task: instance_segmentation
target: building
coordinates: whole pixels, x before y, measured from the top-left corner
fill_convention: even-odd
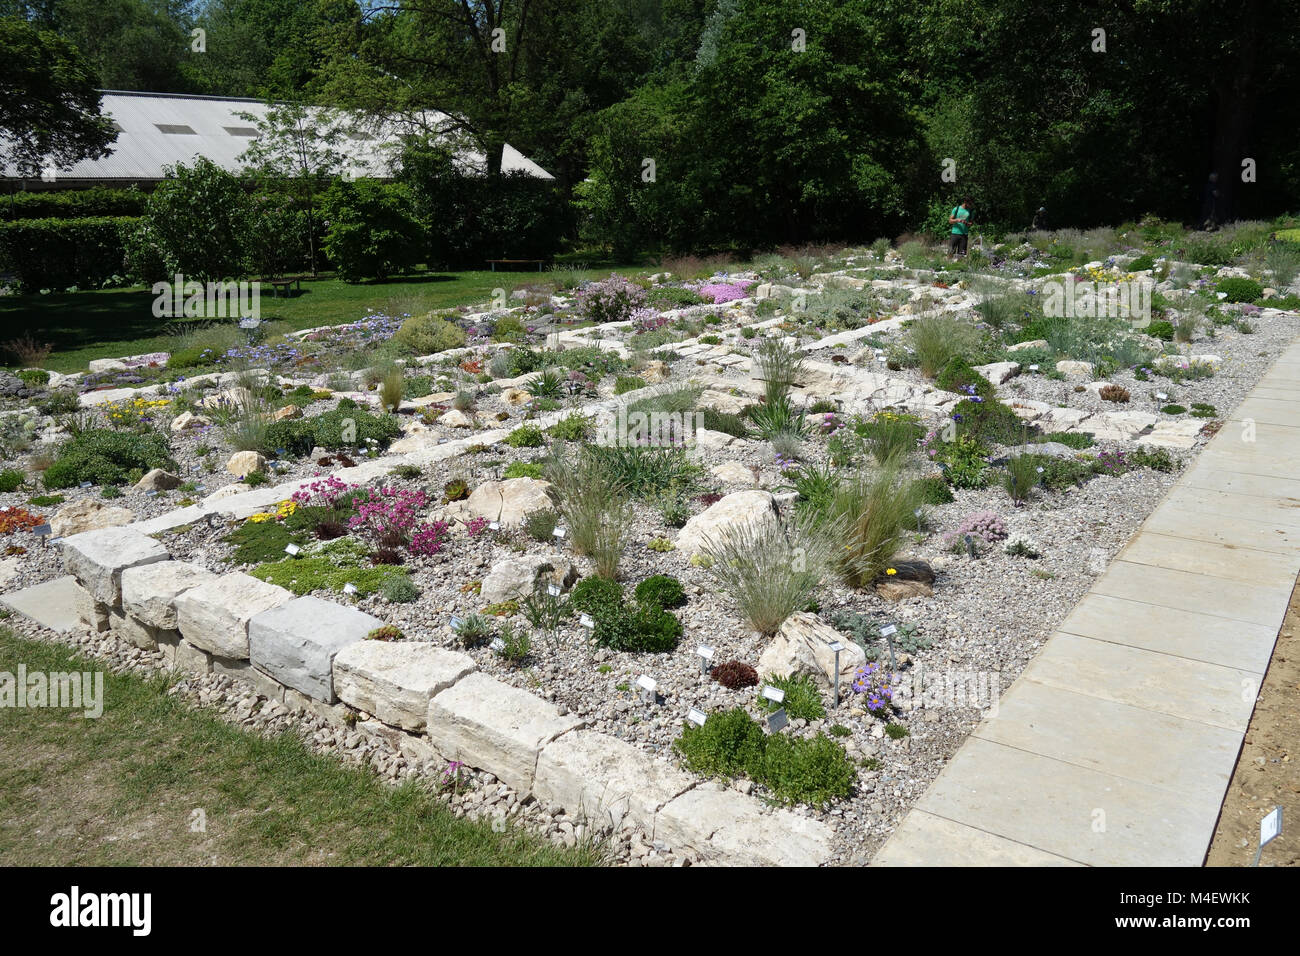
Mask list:
[[[245,166],[239,157],[257,136],[256,119],[266,115],[268,104],[254,99],[116,91],[103,91],[102,114],[112,120],[119,132],[110,154],[98,160],[84,160],[65,170],[47,169],[39,179],[19,179],[13,167],[5,167],[3,178],[10,187],[32,190],[69,188],[138,186],[148,189],[165,177],[164,168],[179,163],[189,165],[201,156],[234,173]],[[391,177],[391,161],[402,129],[393,123],[377,129],[363,129],[345,116],[336,119],[344,133],[339,149],[349,158],[340,174],[384,179]],[[503,147],[501,170],[520,171],[537,178],[554,179],[549,173],[508,144]],[[466,167],[484,169],[485,156],[468,149],[458,154]],[[430,113],[421,118],[426,128],[437,128],[446,114]]]

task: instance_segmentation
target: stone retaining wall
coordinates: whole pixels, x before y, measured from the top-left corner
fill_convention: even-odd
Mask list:
[[[259,694],[341,724],[349,714],[380,722],[398,738],[403,752],[461,762],[490,774],[550,807],[620,825],[626,820],[652,831],[657,838],[723,865],[818,865],[830,860],[833,832],[824,823],[783,810],[770,810],[761,800],[697,779],[619,739],[586,729],[582,719],[561,714],[553,704],[481,672],[469,655],[423,643],[386,643],[365,638],[384,622],[357,609],[314,597],[302,597],[238,572],[219,575],[170,557],[164,545],[130,526],[84,532],[60,540],[65,567],[79,584],[78,613],[82,623],[99,632],[110,630],[138,647],[159,651],[176,668],[204,673],[219,672],[252,684]]]

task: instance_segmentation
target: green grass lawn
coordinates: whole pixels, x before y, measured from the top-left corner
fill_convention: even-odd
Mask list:
[[[92,359],[170,350],[169,320],[153,316],[154,294],[145,287],[122,289],[0,297],[0,343],[28,333],[37,341],[51,344],[54,350],[42,367],[59,372],[83,371]],[[331,277],[305,281],[290,297],[273,297],[269,287],[262,290],[260,305],[262,320],[280,322],[289,330],[351,322],[365,317],[367,310],[416,314],[434,309],[489,302],[496,287],[509,292],[525,284],[547,281],[546,273],[470,271],[466,272],[417,274],[382,283],[350,284]],[[589,279],[606,277],[613,267],[582,270]]]
[[[391,788],[371,773],[313,753],[290,734],[266,740],[165,695],[166,681],[105,672],[103,717],[87,720],[80,710],[0,708],[0,866],[229,865],[542,866],[599,864],[598,852],[588,848],[565,850],[515,828],[494,834],[489,823],[458,819],[428,792],[410,783]],[[16,673],[19,662],[31,671],[100,671],[103,667],[60,646],[27,640],[0,626],[0,672]],[[203,809],[207,832],[191,831],[194,810]]]

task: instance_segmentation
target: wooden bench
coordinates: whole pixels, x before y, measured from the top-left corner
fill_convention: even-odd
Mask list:
[[[301,289],[301,282],[302,276],[293,276],[289,277],[262,278],[258,280],[259,283],[269,285],[273,288],[273,296],[278,298],[282,289],[286,297],[289,297],[290,286],[294,286],[299,292]]]
[[[536,263],[537,267],[537,271],[541,272],[545,260],[541,259],[488,259],[492,271],[495,272],[497,264],[529,264]]]

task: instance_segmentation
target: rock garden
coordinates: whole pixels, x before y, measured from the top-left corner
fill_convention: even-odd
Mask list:
[[[7,593],[73,574],[92,594],[84,615],[94,629],[181,668],[191,632],[212,635],[199,670],[249,680],[279,710],[295,705],[383,736],[427,734],[426,762],[461,761],[541,803],[598,820],[603,809],[575,781],[591,754],[635,750],[662,801],[629,815],[648,835],[692,858],[727,860],[718,836],[699,838],[679,821],[708,815],[716,794],[736,792],[809,834],[806,862],[863,865],[1191,460],[1229,414],[1300,327],[1293,268],[1279,259],[1207,265],[1181,259],[1155,233],[1033,234],[950,264],[919,243],[877,245],[797,260],[771,256],[720,272],[679,268],[578,284],[558,276],[517,288],[485,306],[424,315],[369,314],[352,324],[289,334],[216,325],[191,331],[171,352],[100,362],[77,376],[27,369],[0,374],[0,582]],[[467,709],[506,687],[546,706],[549,741],[519,773],[463,761],[462,723]],[[152,557],[140,565],[85,558],[87,542],[113,528]],[[1151,311],[1106,310],[1107,290],[1148,284]],[[144,569],[163,560],[169,587],[131,601]],[[415,677],[376,689],[375,671]],[[249,687],[226,681],[222,692],[244,699]],[[299,696],[268,693],[267,675]]]

